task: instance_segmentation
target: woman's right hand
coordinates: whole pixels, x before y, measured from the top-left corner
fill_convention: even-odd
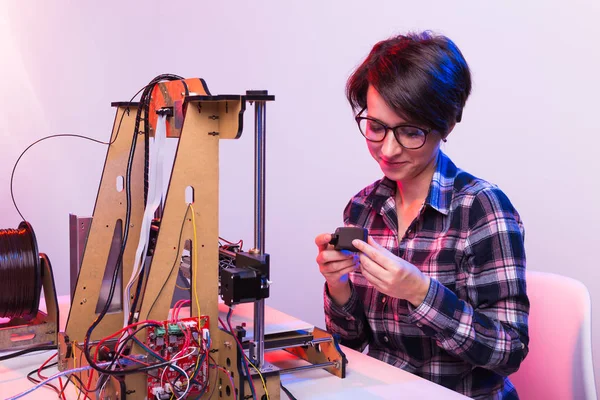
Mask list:
[[[325,233],[319,235],[314,239],[319,251],[316,260],[319,266],[320,271],[326,280],[330,296],[340,307],[347,303],[351,295],[351,289],[348,280],[348,273],[355,270],[358,266],[358,259],[355,254],[348,252],[335,251],[333,246],[328,243],[331,241],[331,234]]]

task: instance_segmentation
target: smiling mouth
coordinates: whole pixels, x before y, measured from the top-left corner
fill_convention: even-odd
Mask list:
[[[405,161],[393,162],[381,159],[383,160],[381,160],[384,164],[388,165],[392,165],[392,166],[404,164],[406,163]]]

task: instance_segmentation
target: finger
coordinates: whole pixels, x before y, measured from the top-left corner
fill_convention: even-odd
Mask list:
[[[374,278],[382,283],[386,282],[389,277],[389,275],[387,271],[375,262],[367,257],[363,255],[360,258],[361,271],[365,271]]]
[[[321,250],[317,256],[316,260],[319,265],[323,265],[332,262],[342,261],[352,259],[354,258],[354,254],[350,253],[344,253],[339,251],[333,250]]]
[[[376,241],[370,236],[368,238],[368,244],[372,246],[374,248],[385,254],[392,254],[389,250]]]
[[[366,269],[364,264],[361,264],[361,271],[363,275],[371,284],[381,292],[383,291],[383,287],[384,283],[381,279],[371,273],[367,267]]]
[[[388,268],[387,264],[389,259],[393,255],[383,248],[382,246],[376,247],[358,239],[354,239],[352,243],[358,250],[383,268],[387,270]],[[368,239],[372,240],[371,238]]]
[[[359,239],[354,239],[352,242],[352,244],[357,250],[362,252],[365,247],[369,245],[365,242]]]
[[[319,249],[319,251],[322,251],[328,248],[329,244],[331,240],[331,234],[327,233],[325,233],[318,235],[315,239],[315,243]]]
[[[331,280],[335,282],[339,281],[340,278],[345,275],[351,272],[356,271],[356,267],[352,266],[340,270],[335,272],[336,273],[330,273],[324,274],[326,280]]]
[[[322,273],[334,273],[340,270],[348,268],[356,268],[358,264],[358,260],[354,258],[352,258],[341,261],[332,262],[324,264],[320,264],[320,269]]]

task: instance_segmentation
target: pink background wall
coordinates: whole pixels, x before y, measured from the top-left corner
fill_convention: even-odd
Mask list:
[[[461,168],[501,185],[525,219],[529,268],[564,274],[583,281],[591,292],[594,305],[600,298],[597,250],[600,246],[599,183],[599,128],[600,56],[598,48],[600,6],[594,0],[560,1],[447,2],[367,1],[327,2],[312,0],[302,2],[254,1],[235,6],[227,2],[151,2],[106,1],[0,2],[0,72],[0,228],[16,227],[20,219],[11,205],[9,189],[10,171],[20,152],[34,140],[55,133],[77,133],[107,141],[115,114],[109,102],[126,100],[154,76],[166,72],[205,79],[214,94],[241,93],[248,89],[268,89],[278,100],[268,106],[267,251],[272,254],[274,286],[268,304],[322,327],[322,280],[315,265],[314,235],[333,230],[341,224],[341,211],[352,194],[381,176],[354,124],[343,94],[346,77],[376,41],[407,30],[431,29],[449,35],[462,50],[473,71],[474,89],[461,122],[444,148]],[[55,139],[38,145],[25,155],[16,174],[15,195],[24,215],[34,225],[40,247],[54,262],[60,294],[68,292],[68,213],[88,215],[92,212],[106,147],[76,139]],[[253,165],[252,108],[246,118],[248,128],[240,141],[222,143],[221,235],[233,240],[241,238],[250,244],[253,239]],[[600,316],[593,306],[595,361],[600,372]]]

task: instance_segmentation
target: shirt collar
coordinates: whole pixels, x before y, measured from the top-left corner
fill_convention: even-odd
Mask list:
[[[454,163],[440,150],[436,164],[436,168],[430,185],[428,194],[425,201],[425,205],[428,205],[445,215],[448,215],[453,195],[454,183],[458,170]]]
[[[436,168],[432,178],[427,196],[424,204],[431,207],[444,215],[448,215],[450,206],[452,200],[454,183],[458,170],[454,163],[440,149],[436,163]],[[369,195],[367,199],[372,205],[374,210],[380,213],[383,206],[389,198],[395,195],[397,186],[396,182],[385,177],[380,180],[375,189]]]

